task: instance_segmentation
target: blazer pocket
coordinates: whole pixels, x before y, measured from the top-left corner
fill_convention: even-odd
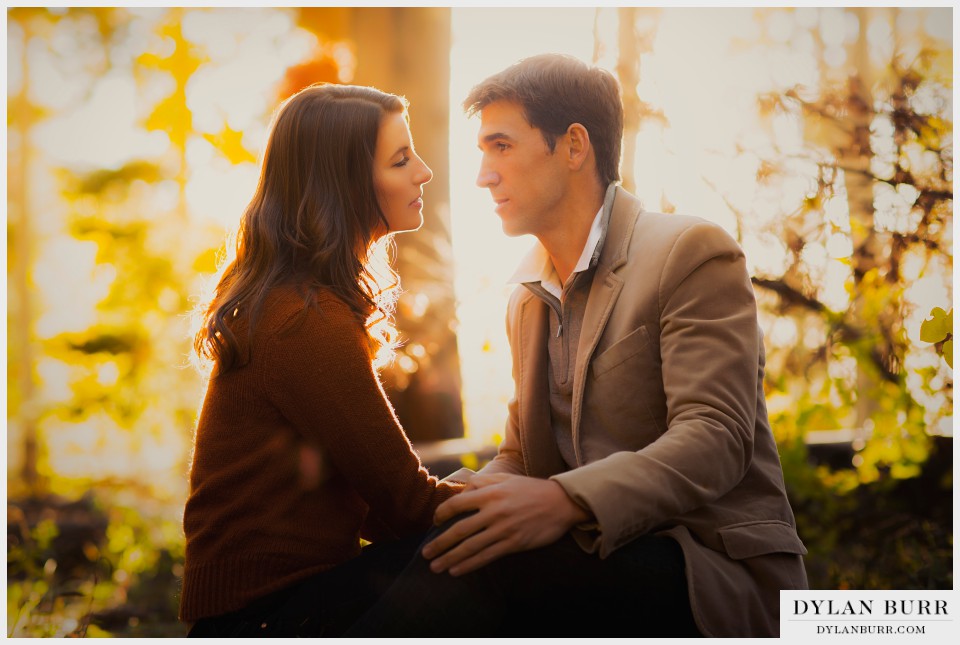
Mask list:
[[[805,555],[807,551],[795,530],[790,524],[777,520],[766,520],[749,522],[721,527],[718,531],[727,554],[732,558],[738,560],[773,553],[787,553]]]
[[[598,376],[619,365],[642,351],[650,342],[646,326],[640,326],[621,339],[616,342],[594,358],[591,364],[594,372],[594,376]]]

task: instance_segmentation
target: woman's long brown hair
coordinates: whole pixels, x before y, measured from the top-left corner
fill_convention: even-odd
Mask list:
[[[391,322],[397,278],[387,263],[374,271],[374,244],[388,228],[377,200],[373,176],[373,163],[380,123],[386,113],[406,112],[405,99],[367,87],[325,84],[306,87],[283,103],[278,111],[266,147],[257,190],[242,217],[236,236],[235,257],[225,265],[211,301],[202,314],[202,324],[193,341],[199,358],[214,362],[219,374],[241,365],[249,358],[234,330],[238,322],[251,334],[258,321],[270,288],[288,283],[302,288],[306,306],[314,301],[318,288],[328,288],[344,301],[365,325],[371,341],[371,356],[392,349],[396,334]]]

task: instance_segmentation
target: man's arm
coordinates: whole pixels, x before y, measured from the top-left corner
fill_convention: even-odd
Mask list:
[[[600,529],[593,547],[603,557],[636,537],[721,497],[740,482],[752,462],[759,372],[759,334],[755,298],[742,251],[733,239],[718,226],[704,222],[690,227],[679,235],[665,263],[659,282],[659,349],[666,406],[666,430],[658,439],[637,452],[624,451],[553,477],[578,504],[590,509]]]

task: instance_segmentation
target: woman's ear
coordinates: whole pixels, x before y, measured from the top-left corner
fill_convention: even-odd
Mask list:
[[[568,161],[569,165],[572,170],[579,170],[586,161],[590,153],[591,145],[589,134],[585,127],[579,123],[572,123],[568,128],[566,134],[568,141]]]

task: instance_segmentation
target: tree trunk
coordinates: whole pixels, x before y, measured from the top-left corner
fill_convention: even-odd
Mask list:
[[[45,484],[39,472],[40,446],[38,422],[38,406],[35,375],[34,336],[34,307],[30,273],[33,260],[34,243],[30,209],[30,190],[32,131],[35,119],[33,107],[28,99],[30,90],[28,56],[30,40],[33,36],[28,19],[19,22],[24,33],[20,59],[22,70],[22,87],[13,101],[12,123],[18,135],[18,145],[10,189],[10,207],[14,263],[10,282],[14,315],[8,341],[11,358],[15,357],[8,369],[15,368],[19,400],[16,416],[19,421],[22,445],[21,478],[30,494],[41,494]]]
[[[618,9],[618,57],[616,73],[621,86],[624,111],[624,129],[622,142],[621,171],[622,184],[625,189],[632,192],[636,192],[635,162],[638,136],[641,125],[651,120],[657,120],[662,124],[666,124],[663,113],[653,109],[640,98],[637,88],[641,78],[641,55],[653,51],[653,43],[658,27],[661,10],[656,8],[639,8],[625,7]]]
[[[619,27],[618,32],[618,59],[616,71],[621,84],[624,113],[624,126],[622,146],[621,170],[622,186],[631,193],[636,192],[635,175],[635,163],[636,145],[640,122],[640,112],[641,104],[637,91],[640,69],[640,56],[636,26],[637,8],[631,7],[618,8]]]
[[[870,174],[870,163],[873,156],[870,139],[870,128],[873,112],[872,88],[874,81],[866,32],[869,25],[870,9],[862,7],[848,10],[854,12],[860,24],[858,38],[849,46],[848,55],[852,68],[849,78],[848,122],[852,126],[848,140],[840,148],[839,162],[845,168],[844,181],[847,194],[853,249],[852,262],[854,285],[853,294],[862,294],[860,284],[866,274],[877,267],[876,260],[880,255],[877,248],[879,241],[876,234],[873,180]],[[876,401],[868,394],[876,389],[878,380],[864,369],[861,362],[858,372],[857,426],[862,428],[877,407]],[[864,305],[855,297],[850,306],[853,314]]]

